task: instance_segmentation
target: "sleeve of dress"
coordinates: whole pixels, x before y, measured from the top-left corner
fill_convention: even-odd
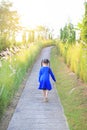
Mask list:
[[[56,82],[56,79],[51,69],[52,68],[49,68],[49,72],[53,80]]]
[[[39,75],[38,81],[40,82],[41,73],[41,69],[40,68]]]

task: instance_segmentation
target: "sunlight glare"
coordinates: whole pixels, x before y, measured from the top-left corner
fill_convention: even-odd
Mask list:
[[[53,27],[55,29],[59,29],[66,24],[69,19],[73,24],[77,25],[77,24],[81,19],[84,13],[84,1],[82,0],[12,0],[14,4],[15,7],[18,11],[21,16],[21,23],[22,25],[27,27],[30,28],[34,28],[39,25],[47,25],[49,27]]]

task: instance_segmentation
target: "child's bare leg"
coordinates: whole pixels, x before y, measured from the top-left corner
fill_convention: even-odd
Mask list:
[[[48,90],[43,90],[43,93],[45,101],[48,101]]]
[[[48,98],[48,90],[46,90],[46,98]]]
[[[43,90],[43,96],[46,97],[46,90]]]

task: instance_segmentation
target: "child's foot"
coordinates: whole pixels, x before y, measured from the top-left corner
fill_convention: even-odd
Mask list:
[[[44,99],[45,102],[48,102],[48,98],[46,96]]]

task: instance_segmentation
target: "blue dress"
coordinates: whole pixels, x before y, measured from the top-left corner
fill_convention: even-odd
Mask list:
[[[45,90],[51,90],[52,88],[50,80],[50,75],[51,77],[54,81],[56,81],[55,77],[50,67],[47,66],[43,67],[45,66],[41,67],[39,74],[39,84],[40,82],[39,87],[38,89]]]

